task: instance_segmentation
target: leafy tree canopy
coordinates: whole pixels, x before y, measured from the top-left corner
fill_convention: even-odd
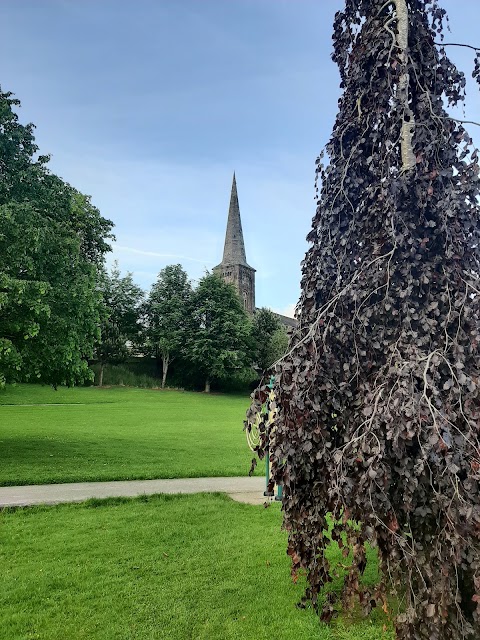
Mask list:
[[[188,336],[190,325],[190,307],[192,292],[191,284],[186,273],[180,264],[167,266],[159,272],[157,282],[153,285],[145,307],[147,345],[155,356],[162,360],[162,389],[165,385],[169,365],[173,360],[183,353],[184,347],[188,340]]]
[[[283,357],[287,351],[289,342],[289,335],[286,327],[282,325],[271,335],[269,346],[268,359],[269,363],[268,367]]]
[[[255,312],[252,323],[252,336],[255,364],[263,371],[272,365],[275,360],[276,350],[272,343],[272,338],[277,331],[281,330],[281,326],[278,317],[270,309],[264,308],[260,308]],[[283,355],[284,352],[278,355]]]
[[[110,272],[103,271],[99,284],[102,296],[103,307],[102,312],[101,335],[95,350],[96,357],[100,364],[100,373],[99,386],[102,386],[104,365],[108,363],[119,363],[125,361],[129,354],[129,342],[131,346],[138,345],[141,332],[140,317],[140,309],[144,294],[143,290],[133,282],[132,274],[121,275],[117,262],[115,262]]]
[[[21,125],[14,110],[21,103],[0,88],[0,296],[0,384],[8,380],[37,379],[53,384],[75,384],[91,377],[87,362],[98,334],[101,297],[97,288],[98,270],[109,247],[107,241],[111,236],[112,223],[102,217],[86,196],[81,194],[47,169],[48,156],[39,156],[33,133],[33,124]]]
[[[203,375],[205,380],[205,391],[210,391],[210,382],[215,379],[221,379],[240,371],[251,364],[251,351],[250,322],[233,285],[225,282],[217,274],[207,274],[200,281],[192,296],[192,328],[191,339],[187,346],[187,355]]]

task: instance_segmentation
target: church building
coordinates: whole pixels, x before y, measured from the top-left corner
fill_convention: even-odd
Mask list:
[[[249,266],[247,262],[239,206],[235,174],[234,173],[233,178],[223,256],[222,262],[212,270],[219,275],[227,282],[233,283],[238,292],[246,311],[252,315],[255,311],[255,269]]]
[[[245,310],[252,316],[255,312],[255,274],[256,270],[247,263],[239,206],[235,173],[234,172],[230,201],[222,262],[212,269],[227,282],[233,283],[243,303]],[[288,330],[297,326],[297,320],[275,313],[279,320]]]

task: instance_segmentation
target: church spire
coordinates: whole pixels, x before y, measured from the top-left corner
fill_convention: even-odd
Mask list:
[[[232,185],[223,257],[222,263],[213,268],[213,272],[218,274],[224,281],[233,284],[247,313],[251,314],[255,313],[255,270],[247,264],[237,191],[235,174],[234,172]]]
[[[230,205],[229,209],[223,256],[222,264],[243,265],[247,266],[245,248],[240,213],[236,183],[236,178],[234,172],[231,192]]]

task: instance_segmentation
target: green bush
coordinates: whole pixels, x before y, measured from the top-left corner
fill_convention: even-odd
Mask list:
[[[160,387],[160,380],[152,375],[138,372],[137,367],[133,366],[129,363],[114,365],[108,364],[104,366],[103,386],[122,386],[146,388],[156,388]],[[98,363],[91,366],[95,376],[95,384],[98,384],[100,366]]]

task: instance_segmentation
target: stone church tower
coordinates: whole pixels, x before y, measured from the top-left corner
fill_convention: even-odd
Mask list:
[[[247,264],[237,191],[235,173],[233,179],[224,248],[223,258],[221,263],[212,270],[219,275],[227,282],[233,283],[239,294],[245,309],[249,314],[253,314],[255,310],[255,270]]]

